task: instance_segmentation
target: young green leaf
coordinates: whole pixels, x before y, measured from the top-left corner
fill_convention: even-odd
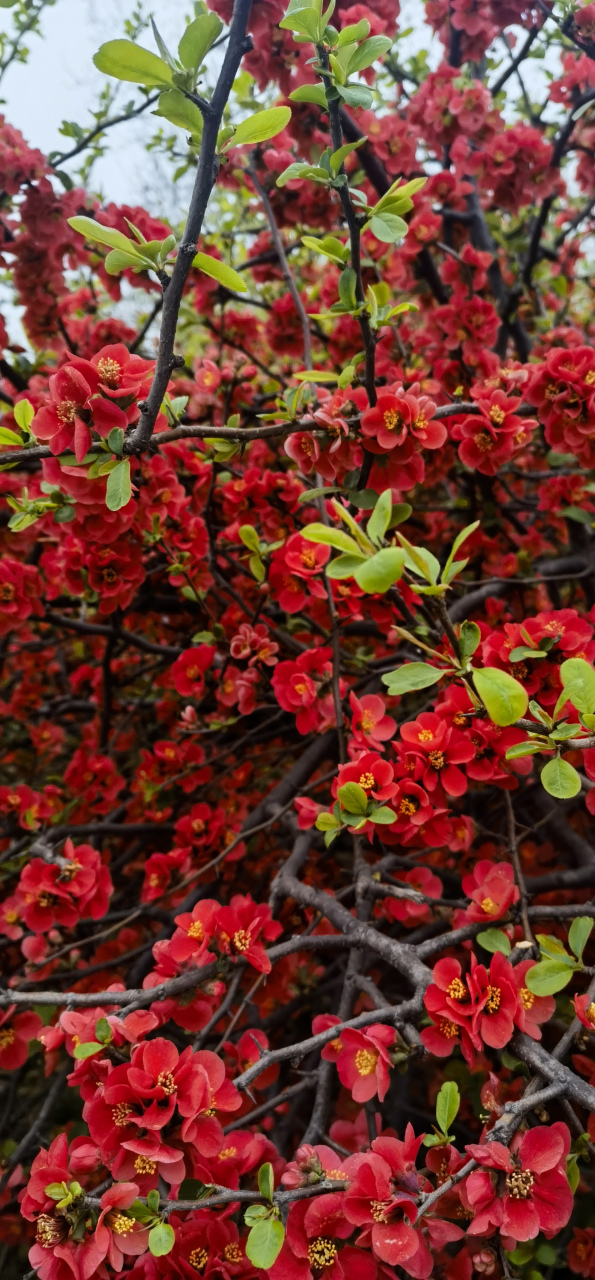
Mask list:
[[[355,572],[361,565],[365,563],[365,557],[360,553],[356,554],[342,554],[328,563],[325,567],[326,576],[330,579],[339,580],[355,576]]]
[[[538,753],[547,748],[547,742],[543,739],[537,741],[533,740],[527,740],[513,745],[507,749],[505,759],[515,759]]]
[[[386,806],[380,806],[374,809],[367,815],[370,822],[385,825],[390,825],[397,819],[397,815],[393,810]]]
[[[476,650],[481,640],[481,632],[479,626],[474,622],[465,620],[461,625],[459,632],[459,644],[461,659],[462,662],[466,662],[473,654]]]
[[[526,971],[525,982],[528,988],[534,995],[541,996],[553,995],[567,986],[571,979],[573,970],[560,961],[547,959],[538,963]]]
[[[174,1230],[169,1223],[161,1222],[150,1230],[148,1237],[148,1244],[151,1254],[156,1257],[164,1256],[170,1253],[174,1246],[175,1242],[175,1234]]]
[[[200,110],[180,89],[172,88],[164,91],[160,96],[157,109],[151,113],[155,116],[162,117],[182,129],[198,142],[202,136],[203,120]]]
[[[419,662],[412,662],[403,665],[391,672],[381,675],[382,682],[387,685],[391,696],[400,695],[420,689],[429,687],[438,682],[448,669],[434,667],[427,663]]]
[[[192,265],[220,283],[227,288],[239,292],[247,292],[247,286],[242,276],[228,265],[210,255],[199,252],[194,256]]]
[[[337,794],[342,807],[352,814],[365,814],[368,806],[368,797],[366,792],[362,786],[354,782],[348,782],[339,788]]]
[[[238,125],[233,136],[226,145],[226,149],[230,146],[236,146],[248,144],[253,145],[271,139],[285,128],[291,118],[291,107],[274,107],[256,113]]]
[[[289,94],[289,99],[296,102],[306,102],[311,103],[327,110],[328,106],[325,91],[322,85],[311,85],[309,84],[300,86]]]
[[[73,1051],[73,1056],[79,1060],[84,1060],[93,1056],[99,1052],[101,1052],[103,1048],[103,1044],[93,1041],[76,1044]]]
[[[457,1084],[453,1081],[446,1081],[441,1087],[436,1100],[436,1117],[438,1125],[444,1135],[448,1135],[452,1123],[457,1116],[460,1105],[460,1096]]]
[[[364,226],[364,230],[370,230],[377,239],[384,243],[395,243],[404,238],[407,232],[407,223],[396,214],[384,211],[380,214],[374,214]]]
[[[178,46],[178,55],[183,66],[187,69],[197,71],[209,50],[217,39],[223,29],[223,23],[216,13],[210,12],[200,15],[187,25]]]
[[[579,793],[581,786],[580,776],[575,768],[568,762],[559,757],[555,757],[546,764],[541,773],[541,783],[548,794],[560,799],[571,798]]]
[[[525,714],[528,704],[528,696],[523,686],[508,673],[497,668],[486,668],[473,671],[473,680],[477,691],[493,723],[503,727],[510,725]]]
[[[23,447],[23,440],[12,430],[6,427],[0,427],[0,445],[13,446],[15,445]]]
[[[306,526],[301,530],[301,534],[306,540],[319,544],[330,546],[354,556],[361,557],[361,551],[357,543],[342,530],[327,526],[318,521]]]
[[[276,1218],[270,1217],[255,1224],[250,1231],[246,1243],[246,1255],[255,1267],[265,1270],[270,1269],[275,1262],[282,1248],[284,1239],[284,1229],[282,1223]]]
[[[133,257],[136,252],[135,245],[133,241],[115,228],[105,226],[94,219],[82,215],[78,215],[68,219],[69,226],[84,236],[86,240],[129,253]]]
[[[29,433],[30,426],[35,414],[34,408],[30,401],[26,399],[22,399],[15,404],[13,410],[13,415],[18,427],[25,433]]]
[[[583,658],[571,658],[562,663],[560,667],[560,676],[566,697],[579,712],[595,713],[595,669]]]
[[[243,544],[250,550],[256,554],[260,554],[260,543],[258,535],[256,531],[252,525],[241,525],[238,530],[238,535]]]
[[[270,1163],[265,1163],[258,1169],[258,1186],[261,1194],[267,1201],[272,1201],[274,1189],[274,1177],[273,1168]]]
[[[388,529],[392,514],[392,493],[391,489],[386,489],[379,497],[367,525],[367,535],[376,544],[380,543]]]
[[[366,69],[385,54],[391,46],[392,41],[389,37],[378,35],[365,40],[353,53],[346,67],[346,72],[348,76]]]
[[[491,953],[500,952],[507,957],[511,951],[511,946],[510,941],[506,933],[502,930],[494,928],[490,928],[477,934],[477,940],[484,949]]]
[[[582,959],[584,949],[592,931],[595,922],[592,918],[583,916],[575,918],[572,922],[569,932],[568,939],[571,949],[578,960]]]
[[[353,575],[358,586],[367,593],[376,593],[383,594],[401,577],[405,558],[403,552],[393,546],[381,550],[358,566]]]
[[[118,39],[103,44],[94,56],[93,61],[98,70],[103,73],[123,81],[142,84],[147,87],[171,84],[172,73],[166,62],[150,51],[128,40]]]
[[[106,492],[106,505],[109,510],[116,511],[126,506],[131,497],[130,459],[124,459],[115,466],[108,476]]]

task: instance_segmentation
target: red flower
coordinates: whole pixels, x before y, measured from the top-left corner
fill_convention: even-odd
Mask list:
[[[574,1007],[576,1015],[584,1026],[591,1032],[595,1032],[595,1002],[592,1001],[589,995],[585,994],[574,996]]]
[[[436,406],[426,395],[418,398],[419,384],[415,384],[407,393],[400,384],[381,390],[375,407],[366,409],[361,418],[361,430],[365,436],[374,440],[379,447],[379,451],[390,450],[405,443],[408,438],[422,447],[432,450],[440,448],[446,439],[447,431],[442,421],[432,421]]]
[[[464,774],[457,766],[461,763],[467,763],[473,759],[475,751],[471,741],[448,726],[436,713],[423,712],[415,721],[403,724],[401,728],[401,737],[418,755],[423,757],[425,765],[420,779],[424,787],[430,791],[434,791],[439,781],[448,795],[457,796],[463,795],[467,788],[467,781]]]
[[[139,1196],[139,1186],[133,1182],[117,1182],[101,1195],[101,1210],[97,1224],[94,1240],[98,1252],[101,1259],[105,1258],[116,1271],[122,1270],[126,1256],[138,1256],[147,1250],[149,1229],[125,1212]]]
[[[281,923],[272,920],[270,909],[266,904],[256,904],[249,895],[234,895],[231,899],[229,906],[219,908],[216,914],[214,923],[216,940],[223,953],[235,958],[243,957],[255,968],[262,973],[270,973],[271,963],[262,944],[261,938],[272,942],[282,931]]]
[[[41,614],[42,608],[39,599],[41,592],[41,581],[38,569],[33,565],[24,564],[3,553],[0,563],[0,636],[4,636],[10,631],[20,627],[32,613]]]
[[[362,787],[368,797],[380,802],[389,801],[398,792],[398,786],[393,780],[394,774],[393,767],[377,753],[368,751],[360,754],[356,762],[340,766],[337,778],[333,780],[332,789],[332,794],[336,798],[339,789],[349,782],[353,782]]]
[[[341,1034],[341,1050],[337,1059],[337,1068],[340,1080],[350,1090],[355,1101],[361,1103],[365,1102],[377,1095],[381,1103],[389,1087],[389,1068],[391,1064],[388,1048],[394,1044],[395,1035],[394,1029],[380,1024],[374,1024],[361,1031],[357,1029],[345,1029]]]
[[[469,991],[474,1005],[472,1022],[474,1035],[490,1047],[501,1048],[508,1043],[512,1035],[518,1000],[513,968],[500,952],[496,952],[492,959],[488,973],[483,965],[478,964],[472,952],[471,959],[471,972],[468,978]]]
[[[212,664],[216,651],[214,646],[202,644],[198,647],[185,650],[174,662],[171,668],[171,673],[175,689],[181,696],[190,697],[200,697],[204,689],[204,673]]]
[[[437,962],[433,969],[433,982],[424,993],[424,1004],[434,1024],[420,1032],[423,1045],[432,1054],[439,1057],[449,1057],[460,1038],[463,1056],[471,1067],[475,1062],[474,1049],[479,1048],[476,1035],[472,1027],[472,1009],[468,987],[462,976],[461,966],[456,959],[448,957]]]
[[[417,1214],[415,1202],[411,1195],[393,1189],[391,1166],[378,1153],[372,1152],[365,1156],[353,1156],[346,1162],[349,1172],[355,1171],[344,1199],[344,1212],[350,1223],[365,1228],[358,1239],[362,1244],[371,1246],[375,1258],[392,1266],[403,1266],[408,1270],[408,1262],[421,1248],[426,1252],[421,1234],[413,1227]],[[429,1275],[432,1264],[429,1258],[430,1268],[422,1273]]]
[[[595,1229],[590,1227],[584,1228],[573,1227],[573,1237],[567,1248],[567,1260],[569,1269],[574,1273],[582,1276],[586,1280],[591,1277],[595,1271]]]
[[[565,1172],[565,1158],[570,1146],[570,1135],[566,1124],[558,1122],[551,1126],[543,1126],[526,1132],[522,1138],[513,1140],[510,1150],[498,1142],[468,1145],[465,1150],[483,1167],[470,1175],[465,1184],[466,1198],[475,1215],[468,1228],[469,1234],[491,1234],[494,1227],[500,1228],[501,1233],[515,1241],[534,1239],[541,1229],[548,1239],[557,1234],[567,1223],[573,1208],[573,1197]],[[499,1170],[506,1174],[502,1191],[496,1189],[500,1187]],[[493,1176],[487,1169],[496,1171]]]
[[[29,1011],[15,1014],[16,1004],[0,1011],[0,1068],[6,1070],[13,1070],[23,1065],[27,1059],[29,1046],[29,1042],[37,1036],[43,1025],[41,1019],[36,1013]]]
[[[496,863],[484,858],[476,864],[472,873],[464,877],[462,881],[463,892],[471,899],[471,905],[466,908],[465,915],[470,921],[492,921],[500,918],[508,911],[509,907],[519,899],[519,891],[514,881],[514,872],[511,865],[503,862]]]
[[[374,694],[368,694],[358,698],[352,690],[349,696],[350,704],[353,714],[351,725],[354,743],[360,748],[366,747],[378,751],[384,751],[383,743],[392,738],[396,728],[396,723],[393,718],[387,715],[384,699]]]
[[[518,997],[517,1010],[515,1016],[515,1024],[535,1040],[541,1040],[540,1024],[552,1017],[555,1011],[555,1000],[553,996],[536,996],[526,985],[526,974],[533,966],[535,962],[531,960],[525,960],[513,967],[514,980],[517,987]]]
[[[341,1242],[352,1234],[352,1225],[344,1217],[343,1198],[340,1194],[329,1194],[317,1197],[310,1201],[301,1201],[291,1204],[287,1225],[286,1239],[280,1254],[268,1273],[272,1280],[311,1280],[322,1272],[325,1280],[376,1280],[376,1266],[370,1254],[351,1246],[341,1246]]]

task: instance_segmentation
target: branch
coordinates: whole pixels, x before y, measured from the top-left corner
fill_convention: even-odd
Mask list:
[[[251,38],[246,36],[246,28],[253,0],[235,0],[228,43],[223,64],[204,123],[201,145],[188,218],[171,277],[164,295],[162,321],[157,362],[153,382],[138,424],[125,442],[125,453],[140,454],[148,447],[174,365],[174,348],[177,324],[183,293],[192,265],[208,202],[218,174],[217,140],[225,106],[243,56],[252,46]]]

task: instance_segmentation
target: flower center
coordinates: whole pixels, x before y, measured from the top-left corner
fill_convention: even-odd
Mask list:
[[[226,1148],[219,1152],[218,1157],[219,1160],[234,1158],[237,1154],[237,1148],[233,1147]]]
[[[151,1175],[155,1173],[157,1168],[157,1163],[154,1161],[143,1155],[138,1155],[135,1160],[134,1165],[135,1171],[140,1174],[147,1174]]]
[[[488,896],[481,901],[481,907],[484,912],[489,915],[497,914],[498,907],[491,898]]]
[[[207,1249],[196,1248],[191,1251],[188,1260],[191,1266],[196,1270],[201,1271],[206,1266],[209,1256]]]
[[[591,1002],[585,1011],[585,1015],[588,1021],[595,1027],[595,1002]]]
[[[243,1258],[242,1252],[237,1244],[232,1242],[225,1246],[224,1251],[224,1257],[228,1262],[238,1264],[242,1262]]]
[[[595,385],[595,370],[589,370],[585,376],[584,380],[587,386],[591,386]]]
[[[365,710],[362,715],[360,724],[364,733],[370,732],[375,726],[375,718],[369,710]]]
[[[15,1031],[11,1028],[2,1028],[0,1031],[0,1049],[4,1049],[14,1043],[15,1037]]]
[[[489,452],[493,447],[493,441],[490,435],[486,432],[479,432],[474,437],[474,442],[481,452]]]
[[[176,1083],[173,1074],[168,1071],[162,1071],[157,1078],[157,1085],[161,1087],[166,1096],[169,1096],[176,1091]]]
[[[416,813],[418,807],[416,802],[407,798],[403,798],[399,803],[398,809],[400,813],[406,816],[411,816]]]
[[[65,1222],[58,1220],[51,1215],[47,1214],[41,1214],[37,1220],[36,1227],[36,1242],[45,1248],[53,1248],[64,1240],[67,1234],[67,1226]]]
[[[418,741],[423,742],[431,741],[434,736],[432,729],[422,729],[418,735]]]
[[[516,1170],[506,1176],[506,1191],[513,1199],[529,1199],[534,1182],[534,1175],[529,1171]]]
[[[448,996],[455,1000],[462,1000],[466,998],[467,993],[465,985],[460,977],[455,977],[448,986],[447,991]]]
[[[370,1211],[375,1222],[386,1222],[387,1218],[387,1211],[390,1202],[385,1202],[373,1200],[370,1203]]]
[[[447,1039],[455,1038],[459,1033],[459,1027],[452,1022],[446,1019],[441,1019],[439,1026],[442,1033]]]
[[[10,603],[14,600],[16,592],[13,584],[9,583],[5,583],[0,586],[0,602],[5,603]]]
[[[316,565],[316,552],[312,549],[307,549],[302,552],[302,562],[306,568],[314,568]]]
[[[355,1057],[355,1065],[358,1072],[363,1077],[371,1075],[375,1070],[379,1055],[376,1051],[368,1049],[361,1049],[356,1052]]]
[[[59,421],[64,425],[70,425],[74,423],[76,415],[77,405],[75,401],[64,400],[57,405],[56,412]]]
[[[375,779],[373,773],[367,772],[361,775],[359,779],[359,785],[366,791],[374,789],[375,784]]]
[[[429,753],[428,759],[434,769],[439,770],[445,765],[445,758],[443,752],[439,751],[433,751]]]
[[[202,942],[204,936],[204,929],[202,923],[198,920],[192,922],[188,929],[188,936]]]
[[[115,359],[107,357],[98,361],[97,368],[98,373],[102,381],[111,387],[117,386],[122,370],[118,362]]]
[[[384,411],[383,420],[385,428],[390,431],[394,429],[402,424],[402,417],[395,408]]]
[[[535,995],[526,987],[522,987],[519,992],[520,999],[524,1009],[528,1010],[533,1006],[535,999]]]
[[[505,412],[500,406],[495,405],[490,408],[489,415],[490,419],[496,426],[500,426],[503,422],[506,416]]]
[[[119,1235],[126,1235],[134,1230],[135,1220],[122,1213],[115,1213],[107,1215],[108,1224],[112,1231]]]
[[[324,1237],[317,1237],[312,1241],[308,1247],[308,1263],[316,1270],[320,1270],[331,1265],[334,1261],[337,1255],[337,1249],[335,1244],[330,1238]]]
[[[250,945],[251,941],[250,933],[240,928],[233,936],[233,945],[236,951],[243,953],[247,951]]]
[[[132,1111],[132,1107],[128,1103],[121,1102],[112,1108],[112,1118],[115,1126],[120,1127],[125,1126],[128,1122],[127,1118]]]
[[[485,1007],[488,1013],[492,1014],[497,1012],[499,1010],[501,1001],[501,990],[497,987],[488,986],[487,991],[487,998]]]

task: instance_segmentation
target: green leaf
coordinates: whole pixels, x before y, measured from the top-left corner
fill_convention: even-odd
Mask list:
[[[395,243],[404,238],[407,232],[407,223],[396,214],[384,211],[380,214],[374,214],[365,225],[364,230],[369,229],[378,240],[385,243]]]
[[[409,503],[398,503],[392,505],[391,515],[388,527],[390,529],[408,520],[412,513],[413,509]]]
[[[112,452],[121,457],[124,439],[124,432],[122,428],[112,428],[108,435],[107,440],[108,445]]]
[[[432,553],[424,548],[414,547],[403,534],[397,531],[397,539],[406,552],[405,566],[431,584],[437,584],[440,569],[440,563]]]
[[[135,246],[133,241],[115,228],[104,226],[94,219],[84,216],[77,216],[68,219],[69,226],[84,236],[86,240],[99,243],[114,249],[118,249],[135,255]]]
[[[370,539],[377,544],[381,542],[389,526],[392,514],[392,493],[391,489],[386,489],[379,497],[372,513],[368,521],[366,533]]]
[[[130,241],[131,249],[124,251],[117,249],[110,251],[105,259],[105,267],[108,274],[117,275],[128,269],[138,272],[138,271],[152,269],[153,265],[150,261],[146,260],[136,254]]]
[[[341,273],[338,283],[338,289],[340,301],[343,307],[349,310],[357,307],[356,286],[357,279],[355,271],[350,267],[346,267]]]
[[[497,668],[487,668],[473,671],[473,680],[477,691],[484,704],[492,722],[502,727],[510,725],[525,714],[528,706],[528,696],[522,685],[508,673]]]
[[[341,29],[336,44],[336,48],[341,48],[345,45],[356,42],[360,40],[364,40],[368,37],[370,30],[370,25],[367,19],[362,19],[354,24],[350,24]]]
[[[329,108],[328,107],[325,91],[322,85],[318,84],[314,85],[309,84],[300,86],[289,94],[289,99],[296,102],[306,102],[314,104],[325,110]]]
[[[131,41],[118,39],[103,44],[94,56],[93,61],[99,71],[120,80],[140,84],[149,87],[172,83],[172,72],[165,62],[156,55]]]
[[[102,1051],[104,1046],[100,1043],[92,1041],[90,1042],[80,1043],[74,1047],[73,1055],[75,1059],[84,1060]]]
[[[457,1084],[453,1081],[446,1081],[441,1087],[436,1100],[436,1116],[437,1122],[443,1134],[448,1135],[452,1123],[457,1116],[460,1105],[460,1096]]]
[[[272,1201],[274,1189],[274,1174],[272,1164],[267,1162],[258,1169],[258,1186],[261,1194],[267,1201]]]
[[[361,146],[368,139],[364,136],[355,142],[344,144],[330,155],[330,165],[334,176],[336,176],[345,160],[350,154]]]
[[[385,54],[392,45],[392,40],[388,37],[378,35],[365,40],[356,50],[351,57],[346,69],[347,76],[366,69]]]
[[[461,625],[459,633],[459,645],[462,662],[466,662],[471,657],[476,650],[481,640],[481,632],[479,626],[474,622],[465,620]]]
[[[573,920],[569,930],[568,939],[571,949],[578,960],[582,959],[583,952],[593,928],[594,922],[592,918],[586,917],[578,917]]]
[[[207,254],[198,252],[193,259],[192,266],[197,268],[229,289],[241,292],[247,292],[247,287],[241,275],[226,264]]]
[[[23,446],[23,439],[10,429],[5,427],[0,427],[0,445],[14,445]]]
[[[300,494],[297,501],[299,506],[312,502],[319,497],[326,496],[332,493],[339,492],[338,487],[330,485],[317,488],[308,489]]]
[[[284,1229],[282,1224],[278,1219],[271,1217],[255,1224],[249,1233],[246,1243],[246,1252],[247,1256],[254,1266],[263,1270],[268,1270],[273,1266],[282,1248],[284,1239]]]
[[[541,773],[541,782],[547,793],[559,799],[571,798],[579,793],[581,788],[580,776],[575,768],[571,764],[559,757],[555,757],[546,764]]]
[[[381,550],[358,566],[354,573],[355,581],[361,589],[368,593],[384,593],[401,577],[405,558],[404,553],[396,547],[389,547]]]
[[[29,400],[24,399],[19,401],[14,405],[13,414],[15,420],[19,428],[24,432],[29,433],[29,429],[32,421],[35,415],[35,411],[33,406]]]
[[[244,1221],[248,1226],[252,1226],[263,1219],[268,1218],[270,1214],[270,1210],[269,1207],[259,1204],[249,1205],[244,1214]]]
[[[106,505],[109,510],[116,511],[126,506],[131,497],[130,459],[124,459],[111,471],[108,477],[106,492]]]
[[[155,1189],[148,1192],[147,1197],[147,1207],[155,1214],[159,1212],[160,1202],[160,1196],[158,1190]]]
[[[361,553],[358,544],[342,530],[327,526],[318,521],[304,527],[301,531],[302,537],[317,544],[327,545],[361,558]]]
[[[538,741],[530,740],[514,744],[506,752],[505,759],[511,759],[520,758],[538,753],[547,748],[547,742],[543,739]]]
[[[45,1194],[51,1199],[55,1201],[61,1200],[67,1193],[68,1189],[66,1183],[59,1183],[55,1182],[47,1185],[44,1189]]]
[[[509,653],[509,660],[514,663],[528,659],[543,659],[547,657],[546,652],[539,649],[534,649],[528,646],[518,646]]]
[[[327,578],[337,580],[353,577],[356,571],[365,561],[365,557],[358,553],[358,555],[352,554],[344,554],[334,559],[325,566],[325,570]]]
[[[98,1042],[103,1045],[110,1043],[113,1037],[109,1023],[105,1017],[101,1017],[96,1023],[95,1028],[95,1035]]]
[[[502,930],[494,928],[490,928],[476,935],[477,940],[484,949],[491,953],[500,952],[507,957],[511,951],[511,946],[510,941],[506,933]]]
[[[253,145],[271,139],[285,128],[291,118],[291,107],[274,107],[256,113],[238,125],[233,136],[226,145],[227,147],[248,144]]]
[[[370,89],[362,85],[341,85],[337,83],[335,87],[339,94],[350,107],[369,109],[372,105],[373,101],[373,95]]]
[[[574,962],[573,960],[557,937],[553,935],[536,934],[536,938],[540,945],[541,953],[547,956],[547,958],[559,960],[573,968]]]
[[[178,46],[178,53],[182,65],[188,69],[197,71],[209,50],[217,39],[223,29],[223,23],[216,13],[211,12],[200,15],[187,25]]]
[[[349,246],[344,245],[340,240],[332,236],[326,236],[320,239],[312,236],[302,236],[302,242],[305,246],[313,251],[323,255],[338,264],[344,264],[349,256]]]
[[[260,543],[258,535],[255,529],[250,525],[241,525],[238,530],[238,535],[243,544],[250,550],[257,554],[260,554]]]
[[[571,658],[562,663],[560,667],[560,676],[567,700],[581,712],[591,713],[595,712],[595,671],[589,662],[581,658]]]
[[[330,813],[326,812],[318,815],[316,819],[315,825],[318,830],[325,831],[332,831],[337,829],[340,825],[339,821]]]
[[[337,793],[341,806],[349,812],[360,815],[367,813],[368,803],[368,797],[366,792],[363,787],[354,782],[348,782],[339,788]]]
[[[368,816],[368,820],[375,824],[389,825],[396,821],[397,815],[393,810],[386,806],[381,806],[372,810]]]
[[[557,960],[547,960],[540,962],[528,969],[525,978],[525,984],[532,993],[538,996],[553,995],[567,986],[572,977],[572,970],[566,965]]]
[[[155,116],[165,118],[176,126],[183,129],[194,138],[199,140],[202,135],[203,119],[200,111],[196,104],[189,100],[180,89],[174,88],[165,91],[160,95],[157,109],[151,113]]]
[[[381,678],[383,683],[388,686],[390,695],[394,696],[429,687],[437,683],[445,673],[445,669],[434,667],[427,663],[419,662],[412,662],[403,665],[391,672],[384,674]]]
[[[164,1256],[170,1253],[174,1246],[175,1242],[175,1234],[174,1230],[169,1223],[161,1222],[150,1230],[148,1237],[148,1244],[151,1254],[156,1257]]]

